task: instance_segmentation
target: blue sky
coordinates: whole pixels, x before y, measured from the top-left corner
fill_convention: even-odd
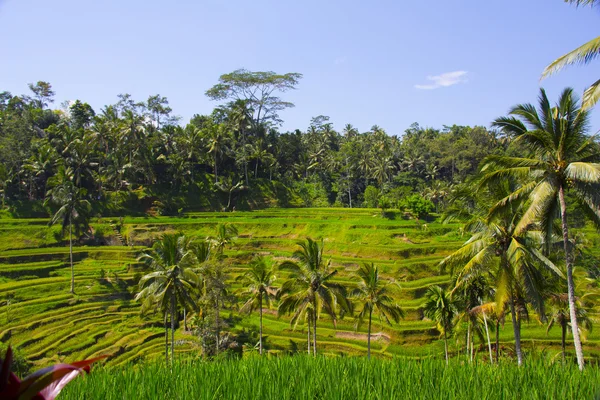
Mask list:
[[[203,93],[217,81],[220,74],[240,68],[305,74],[297,90],[283,95],[297,107],[283,112],[283,130],[307,127],[312,116],[328,114],[337,129],[350,122],[362,131],[377,123],[390,134],[400,134],[413,122],[432,127],[455,124],[489,126],[491,120],[506,113],[512,104],[535,101],[541,83],[555,99],[562,88],[570,85],[580,92],[598,78],[600,60],[586,67],[573,67],[540,83],[540,73],[551,60],[600,34],[600,9],[574,8],[559,0],[354,1],[216,0],[191,1],[119,0],[85,1],[77,0],[0,0],[0,89],[19,94],[27,92],[27,83],[42,80],[51,82],[57,94],[55,106],[65,100],[82,99],[96,108],[116,102],[118,93],[129,93],[139,101],[157,93],[167,97],[174,111],[186,122],[194,113],[207,114],[215,105]],[[600,105],[591,117],[594,131],[600,130]]]

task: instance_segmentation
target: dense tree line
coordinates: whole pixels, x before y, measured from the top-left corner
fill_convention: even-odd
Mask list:
[[[167,98],[160,95],[151,96],[145,101],[137,101],[127,94],[119,95],[116,103],[95,111],[88,103],[79,100],[63,104],[57,109],[48,108],[54,102],[54,92],[48,82],[31,83],[29,95],[0,94],[0,182],[3,202],[22,215],[46,212],[41,205],[51,188],[70,181],[92,205],[93,213],[107,215],[146,212],[174,214],[186,209],[228,209],[253,207],[258,197],[266,204],[313,206],[375,207],[390,208],[417,194],[417,200],[427,199],[434,204],[424,211],[441,210],[452,187],[466,180],[477,171],[480,162],[486,155],[505,153],[506,142],[494,132],[482,127],[447,126],[440,130],[412,125],[400,136],[391,135],[377,125],[365,132],[360,132],[349,124],[339,133],[325,115],[311,119],[308,128],[281,133],[278,112],[294,105],[280,99],[277,94],[294,88],[301,78],[300,74],[280,74],[240,70],[222,76],[218,84],[206,92],[208,96],[221,102],[210,115],[194,115],[187,124],[181,124],[169,106]]]

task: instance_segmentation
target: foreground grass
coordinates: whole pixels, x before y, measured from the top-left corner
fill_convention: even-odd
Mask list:
[[[581,374],[574,365],[564,366],[543,361],[532,361],[520,368],[512,364],[491,365],[485,364],[463,364],[453,360],[448,368],[442,360],[368,360],[364,358],[334,358],[297,356],[262,359],[253,356],[239,361],[197,362],[177,363],[172,371],[160,363],[142,364],[128,368],[95,369],[90,376],[79,378],[70,384],[61,395],[62,399],[275,399],[387,399],[400,398],[423,399],[586,399],[597,398],[600,393],[600,368],[590,366]]]

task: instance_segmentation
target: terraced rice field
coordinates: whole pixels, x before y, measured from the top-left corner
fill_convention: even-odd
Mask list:
[[[75,295],[69,294],[70,274],[67,246],[59,245],[58,228],[48,228],[46,219],[0,219],[0,341],[12,344],[18,352],[39,366],[107,354],[109,366],[164,356],[164,331],[160,314],[141,316],[139,304],[133,300],[144,267],[136,259],[140,252],[162,233],[179,231],[203,239],[213,233],[216,225],[223,222],[235,224],[241,234],[234,245],[225,251],[233,290],[241,288],[234,278],[244,273],[248,261],[256,254],[282,259],[291,255],[299,239],[324,237],[326,253],[340,272],[338,280],[351,285],[353,272],[362,262],[376,262],[386,277],[401,284],[397,300],[407,313],[406,319],[391,327],[374,320],[373,352],[381,357],[439,357],[444,350],[433,323],[423,319],[419,309],[425,289],[432,284],[448,284],[450,276],[441,272],[437,265],[442,258],[458,248],[466,238],[459,234],[459,225],[417,222],[394,214],[384,220],[377,209],[271,209],[254,212],[214,213],[191,213],[180,218],[124,218],[121,232],[131,246],[75,246]],[[345,318],[334,327],[329,318],[319,320],[318,335],[319,350],[326,354],[366,354],[366,331],[354,332],[352,319]],[[293,348],[304,349],[307,331],[301,325],[294,331],[286,317],[278,318],[274,309],[264,311],[266,346],[270,352],[286,352]],[[523,325],[523,337],[527,350],[547,351],[554,355],[560,350],[560,333],[558,328],[546,335],[546,327],[533,318]],[[180,328],[175,335],[177,353],[196,355],[200,353],[199,341],[194,335]],[[233,331],[258,330],[258,315],[237,315],[234,305],[224,316],[233,316]],[[103,232],[106,243],[119,243],[108,219],[92,221],[95,232]],[[596,330],[587,336],[584,347],[587,357],[600,355],[600,334]],[[512,329],[508,322],[499,332],[503,353],[510,356]],[[455,354],[464,347],[464,338],[460,337],[450,346]],[[598,237],[590,232],[594,244]],[[480,355],[486,354],[482,343]]]

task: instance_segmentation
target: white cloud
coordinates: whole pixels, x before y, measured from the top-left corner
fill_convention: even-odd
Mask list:
[[[448,72],[435,76],[428,76],[427,80],[431,82],[431,83],[423,85],[415,85],[415,88],[423,90],[429,90],[436,89],[442,87],[447,87],[455,85],[461,83],[467,83],[467,71],[454,71],[452,72]]]
[[[344,56],[342,57],[337,57],[334,61],[334,65],[338,65],[345,64],[347,60],[348,59]]]

